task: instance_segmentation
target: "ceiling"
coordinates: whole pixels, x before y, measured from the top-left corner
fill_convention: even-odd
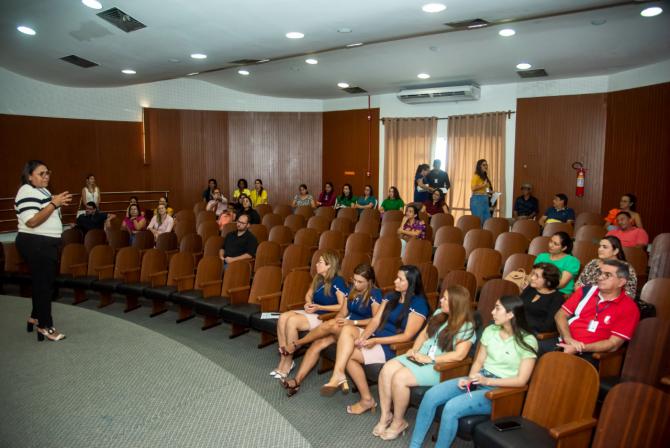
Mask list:
[[[338,81],[361,87],[372,94],[394,92],[404,87],[471,81],[484,85],[519,81],[515,66],[519,62],[530,62],[534,68],[544,68],[551,79],[612,73],[670,58],[670,5],[664,2],[589,0],[433,0],[446,4],[447,10],[433,14],[424,13],[420,7],[431,0],[184,0],[99,0],[104,8],[98,12],[75,0],[3,0],[0,9],[0,65],[19,74],[50,83],[79,87],[101,87],[129,85],[182,77],[197,71],[194,77],[240,91],[271,96],[326,99],[351,96],[337,87]],[[95,15],[115,6],[147,26],[128,34]],[[481,18],[493,23],[487,28],[458,30],[444,24]],[[70,53],[98,63],[98,67],[82,68],[59,60]],[[653,5],[661,5],[666,12],[653,18],[640,17],[640,10]],[[16,32],[17,25],[27,25],[38,31],[34,37]],[[239,59],[261,60],[268,58],[269,62],[246,65],[230,64]],[[513,37],[501,38],[497,31],[508,26],[517,32]],[[301,31],[306,37],[295,40],[285,38],[288,31]],[[207,53],[207,60],[192,60],[190,53]],[[318,65],[305,64],[306,57],[318,58]],[[430,73],[431,79],[418,80],[418,73]],[[135,69],[136,75],[123,75],[121,69]],[[346,44],[364,42],[362,46],[347,49]],[[242,68],[251,72],[247,77],[236,73]],[[337,32],[342,28],[352,29],[350,33]]]

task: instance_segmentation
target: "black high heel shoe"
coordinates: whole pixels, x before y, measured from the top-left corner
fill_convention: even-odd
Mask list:
[[[37,319],[30,318],[27,320],[27,324],[26,328],[28,333],[33,332],[34,328],[34,326],[38,324],[38,320]]]

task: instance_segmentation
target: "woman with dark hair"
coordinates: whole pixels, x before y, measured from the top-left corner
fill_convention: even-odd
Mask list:
[[[381,410],[380,420],[373,430],[373,435],[378,436],[385,440],[396,439],[409,425],[404,416],[410,399],[410,388],[416,386],[434,386],[440,382],[440,373],[433,368],[435,362],[456,362],[465,359],[476,340],[474,319],[471,308],[472,299],[467,289],[457,284],[446,288],[440,300],[440,305],[415,341],[412,349],[385,364],[379,375],[379,391]]]
[[[288,397],[295,395],[298,391],[301,383],[317,363],[322,350],[336,342],[344,326],[364,327],[368,324],[374,313],[381,307],[382,297],[381,290],[375,287],[375,276],[373,268],[368,264],[359,264],[354,271],[352,287],[345,302],[334,318],[327,321],[315,328],[302,338],[295,340],[292,347],[287,349],[292,353],[300,347],[307,344],[311,344],[305,354],[295,377],[281,382],[287,390]]]
[[[437,189],[432,192],[431,199],[426,201],[422,205],[422,211],[428,214],[428,216],[432,216],[439,213],[448,213],[449,209],[445,202],[443,194],[441,190]]]
[[[153,211],[153,216],[155,216],[158,212],[158,206],[160,205],[164,205],[166,210],[166,212],[169,216],[173,216],[174,212],[174,209],[168,205],[168,201],[166,196],[160,196],[158,200],[158,202],[157,206]]]
[[[472,215],[479,217],[483,227],[484,222],[491,217],[489,199],[489,195],[494,190],[488,175],[488,162],[484,159],[479,159],[476,164],[476,169],[471,181],[471,188],[472,194],[470,200],[470,207]]]
[[[218,185],[216,179],[212,178],[211,177],[208,181],[208,185],[207,189],[204,190],[202,194],[203,201],[207,203],[208,202],[212,199],[212,195],[214,190]]]
[[[130,233],[130,243],[132,244],[135,234],[142,230],[146,227],[146,221],[145,217],[141,215],[138,205],[131,203],[128,208],[124,219],[121,225],[121,229],[126,231]]]
[[[378,209],[382,212],[394,210],[402,210],[405,204],[400,196],[398,189],[394,186],[389,187],[388,198],[384,199]]]
[[[342,191],[341,195],[336,198],[336,202],[335,207],[336,209],[345,208],[351,207],[355,202],[357,198],[353,195],[352,186],[348,183],[343,185]]]
[[[637,198],[633,193],[625,193],[620,200],[619,208],[614,208],[609,211],[607,217],[605,217],[605,227],[609,230],[614,230],[617,226],[617,216],[620,212],[625,211],[631,215],[633,225],[639,228],[643,228],[642,221],[640,215],[636,210]]]
[[[256,207],[261,204],[268,204],[268,197],[267,190],[264,189],[263,183],[261,179],[255,179],[254,185],[254,189],[250,193],[249,198],[251,199],[253,207]]]
[[[250,198],[245,195],[241,196],[240,204],[241,208],[237,214],[237,218],[242,215],[247,215],[249,219],[249,224],[253,225],[254,224],[261,224],[261,218],[259,214],[252,206],[252,202]]]
[[[597,285],[597,281],[601,274],[601,267],[605,260],[612,260],[616,259],[621,261],[626,262],[626,257],[620,240],[615,236],[606,236],[599,242],[598,253],[598,258],[592,260],[585,265],[578,279],[575,283],[575,289],[579,289],[585,286]],[[627,263],[629,271],[629,277],[624,287],[626,294],[633,299],[636,297],[637,287],[637,280],[636,273],[632,265]]]
[[[494,323],[484,330],[476,358],[471,367],[468,377],[449,380],[434,386],[425,393],[417,413],[415,426],[410,443],[410,447],[417,448],[421,447],[426,435],[432,424],[437,408],[444,404],[436,447],[450,447],[456,436],[459,418],[469,415],[489,414],[491,410],[491,401],[485,396],[488,391],[497,387],[523,387],[528,383],[537,359],[538,344],[527,325],[523,301],[517,296],[503,296],[496,303],[492,313]]]
[[[239,203],[240,200],[240,196],[243,194],[249,197],[251,193],[248,188],[248,183],[246,179],[242,178],[240,178],[237,183],[237,187],[233,192],[233,202],[238,203]]]
[[[324,186],[324,190],[319,194],[318,200],[316,203],[316,207],[331,207],[335,206],[336,196],[332,182],[326,182]]]
[[[295,195],[292,203],[292,207],[296,208],[302,206],[307,206],[315,208],[316,204],[311,194],[309,194],[306,184],[300,184],[299,189],[299,193]]]
[[[373,209],[377,207],[378,202],[374,195],[373,187],[370,185],[364,185],[364,192],[363,196],[359,196],[356,201],[353,205],[354,208],[358,209],[359,216],[363,209]]]
[[[58,266],[58,254],[63,230],[60,207],[69,205],[73,196],[67,191],[53,196],[47,188],[50,180],[51,172],[44,163],[38,160],[30,160],[24,166],[21,177],[21,185],[15,198],[15,208],[18,224],[18,232],[15,242],[17,250],[30,269],[32,292],[32,310],[27,322],[27,331],[31,332],[37,325],[37,336],[40,341],[46,338],[52,341],[62,340],[66,336],[54,329],[51,311],[51,303],[54,291],[54,283]]]
[[[570,223],[574,224],[575,218],[575,213],[573,209],[568,207],[568,196],[562,193],[557,193],[554,197],[552,204],[552,206],[547,209],[544,215],[540,218],[539,223],[542,227],[546,223],[559,222]]]
[[[430,171],[430,166],[427,164],[420,164],[417,168],[415,175],[414,182],[414,193],[413,202],[421,204],[422,203],[430,198],[431,188],[427,182],[426,177]]]
[[[533,267],[530,277],[529,285],[525,288],[520,296],[524,303],[529,329],[535,333],[552,332],[557,331],[554,316],[564,301],[564,296],[557,289],[560,282],[561,275],[558,269],[555,265],[547,263],[536,263]]]
[[[419,208],[415,203],[407,204],[405,215],[397,231],[397,233],[401,239],[402,246],[401,249],[401,254],[404,254],[405,248],[408,241],[414,238],[421,239],[426,239],[426,225],[419,217]]]
[[[399,270],[394,284],[395,290],[383,299],[382,305],[365,328],[350,326],[344,327],[338,340],[336,360],[331,378],[321,389],[321,396],[331,396],[340,388],[345,395],[349,392],[349,387],[345,374],[345,368],[357,387],[361,396],[360,401],[347,407],[347,413],[357,415],[369,411],[374,412],[377,405],[371,394],[364,370],[363,365],[384,363],[396,355],[390,344],[412,341],[421,329],[428,315],[429,309],[425,296],[420,272],[415,266],[403,265]]]
[[[560,292],[565,295],[570,295],[574,290],[574,281],[580,269],[580,263],[578,259],[572,255],[573,242],[569,235],[565,232],[561,231],[554,234],[550,239],[548,245],[548,252],[538,254],[534,263],[547,263],[552,264],[558,268],[561,273],[561,277],[558,287]]]

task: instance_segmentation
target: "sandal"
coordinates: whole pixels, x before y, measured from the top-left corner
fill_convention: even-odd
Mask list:
[[[341,389],[343,394],[345,395],[349,393],[349,386],[346,377],[339,380],[335,386],[328,384],[323,385],[320,389],[320,395],[322,396],[329,397],[335,394],[339,388]]]
[[[377,406],[377,404],[373,399],[371,404],[369,407],[365,407],[361,404],[361,400],[353,405],[349,405],[346,409],[348,414],[356,415],[360,415],[368,411],[372,414],[375,414]]]
[[[300,383],[295,379],[289,379],[284,382],[284,383],[287,390],[287,395],[288,397],[292,397],[294,395],[299,391],[300,387]]]
[[[393,414],[389,414],[389,417],[386,422],[382,423],[381,422],[379,423],[374,427],[372,432],[373,436],[380,437],[388,427],[391,423],[393,419]]]

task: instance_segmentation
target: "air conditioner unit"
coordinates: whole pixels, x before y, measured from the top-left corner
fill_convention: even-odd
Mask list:
[[[417,89],[408,89],[400,91],[397,95],[398,99],[403,102],[408,104],[412,104],[436,102],[448,102],[457,101],[478,100],[480,97],[480,87],[473,84],[468,85],[448,86]]]

